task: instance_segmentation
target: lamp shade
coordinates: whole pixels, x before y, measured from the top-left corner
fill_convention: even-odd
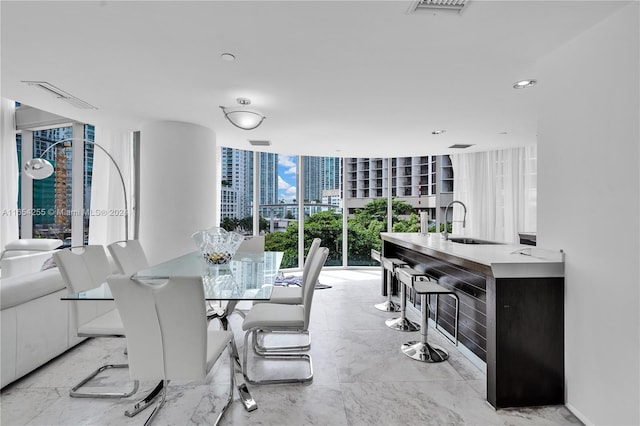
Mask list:
[[[221,106],[220,108],[222,109],[225,116],[229,122],[235,126],[241,129],[246,130],[252,130],[258,127],[266,117],[259,113],[243,109],[231,110]]]
[[[44,179],[52,175],[54,171],[52,164],[47,160],[43,158],[34,158],[29,160],[25,164],[24,169],[24,173],[29,177],[33,179],[39,180]]]

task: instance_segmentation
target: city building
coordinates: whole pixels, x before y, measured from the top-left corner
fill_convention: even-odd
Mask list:
[[[451,166],[451,161],[448,155],[432,156],[427,155],[412,157],[397,157],[388,159],[378,158],[346,158],[347,203],[350,214],[374,199],[387,197],[389,185],[387,161],[391,161],[391,195],[394,199],[405,202],[413,206],[416,211],[427,211],[430,219],[442,223],[446,222],[443,217],[445,207],[453,200],[453,170]]]
[[[266,205],[274,205],[279,203],[278,194],[278,186],[279,182],[278,177],[278,154],[259,152],[259,206]],[[281,211],[274,212],[274,209],[260,207],[259,211],[261,216],[267,218],[271,217],[275,214],[281,214],[285,212]]]
[[[221,147],[221,174],[223,183],[222,188],[221,219],[226,217],[239,219],[253,215],[251,210],[253,195],[253,151],[241,150],[225,147]],[[224,194],[230,191],[234,192],[234,194]]]

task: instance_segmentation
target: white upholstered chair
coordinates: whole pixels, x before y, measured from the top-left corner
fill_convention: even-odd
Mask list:
[[[245,332],[243,355],[243,372],[246,380],[253,384],[300,383],[311,381],[313,377],[313,369],[310,355],[301,351],[283,353],[281,347],[274,350],[265,347],[257,348],[255,344],[257,336],[262,331],[269,332],[308,333],[311,309],[316,282],[328,255],[328,249],[323,247],[318,249],[316,254],[308,260],[309,266],[307,272],[303,277],[303,304],[299,305],[293,304],[283,304],[269,303],[257,304],[246,314],[242,327]],[[308,361],[310,374],[303,378],[282,378],[265,380],[253,379],[249,377],[247,362],[248,358],[249,338],[252,337],[254,343],[253,347],[255,355],[267,359],[303,359]]]
[[[254,301],[253,304],[268,303],[300,305],[303,303],[303,292],[306,281],[303,277],[308,274],[308,270],[312,264],[311,260],[317,255],[322,240],[316,237],[312,242],[304,264],[301,286],[273,286],[272,293],[270,300],[264,300]],[[308,330],[303,333],[307,335],[306,343],[293,346],[272,346],[268,348],[264,346],[264,340],[266,329],[256,333],[253,343],[256,350],[261,351],[269,350],[274,351],[278,350],[283,351],[294,350],[298,351],[307,350],[311,347],[311,336]],[[311,285],[315,285],[315,282]]]
[[[147,258],[139,240],[127,240],[115,242],[107,246],[121,274],[132,274],[149,266]]]
[[[264,252],[265,242],[265,236],[248,236],[243,240],[238,249],[237,252],[241,252],[256,253]]]
[[[76,293],[97,287],[104,283],[111,272],[109,261],[102,245],[89,245],[81,247],[67,248],[54,253],[54,258],[61,274],[67,285],[68,294]],[[69,301],[72,305],[72,317],[71,321],[79,337],[125,337],[125,331],[118,311],[113,302],[101,301]],[[134,381],[133,390],[129,392],[82,392],[78,390],[101,372],[113,368],[127,368],[129,364],[106,364],[96,370],[71,389],[70,397],[124,398],[133,395],[137,390],[139,382]]]
[[[321,243],[321,239],[315,238],[312,242],[305,261],[303,269],[303,282],[302,286],[274,286],[270,300],[258,301],[254,301],[254,304],[265,303],[294,304],[302,304],[303,287],[305,284],[304,275],[308,273],[307,271],[310,264],[310,260],[316,253]],[[314,283],[311,285],[315,285],[315,281]]]
[[[230,376],[229,395],[215,422],[217,424],[233,401],[234,383],[234,360],[231,347],[233,336],[231,331],[209,330],[205,314],[204,289],[201,277],[173,277],[162,283],[152,284],[137,281],[125,275],[114,275],[109,277],[108,282],[121,315],[127,335],[127,344],[131,377],[140,380],[146,379],[163,380],[164,384],[157,403],[144,425],[150,424],[164,404],[169,380],[203,380],[226,348],[229,354]]]

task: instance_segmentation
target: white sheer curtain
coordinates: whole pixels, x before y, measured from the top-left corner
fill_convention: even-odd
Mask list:
[[[518,232],[536,232],[537,169],[536,146],[525,147],[494,151],[450,155],[454,172],[454,199],[462,201],[467,207],[466,228],[461,227],[462,209],[456,204],[454,208],[453,233],[504,242],[519,242]]]
[[[89,224],[89,244],[100,244],[105,245],[125,239],[124,197],[122,184],[114,164],[100,148],[94,146],[94,154],[90,208],[92,213]],[[131,133],[107,128],[100,126],[95,126],[95,142],[106,149],[119,166],[124,178],[129,208],[129,231],[132,235],[131,205],[132,183],[131,179],[132,151]]]
[[[19,238],[18,217],[16,213],[18,205],[18,178],[19,170],[16,143],[15,114],[15,101],[3,98],[0,101],[0,123],[1,127],[0,132],[0,251],[1,253],[6,243],[13,241]]]

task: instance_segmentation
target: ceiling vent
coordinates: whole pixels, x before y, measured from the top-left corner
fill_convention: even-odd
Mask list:
[[[98,108],[70,94],[47,82],[43,81],[21,81],[31,86],[34,86],[46,91],[57,98],[69,103],[73,106],[80,109],[98,109]]]
[[[270,146],[271,144],[271,142],[267,140],[249,140],[249,143],[254,146]]]
[[[472,144],[456,144],[449,146],[449,148],[456,149],[465,149],[470,147],[474,145]]]
[[[438,12],[446,12],[460,14],[467,4],[468,4],[469,0],[414,0],[409,9],[408,13],[423,12],[429,12],[433,13]]]

